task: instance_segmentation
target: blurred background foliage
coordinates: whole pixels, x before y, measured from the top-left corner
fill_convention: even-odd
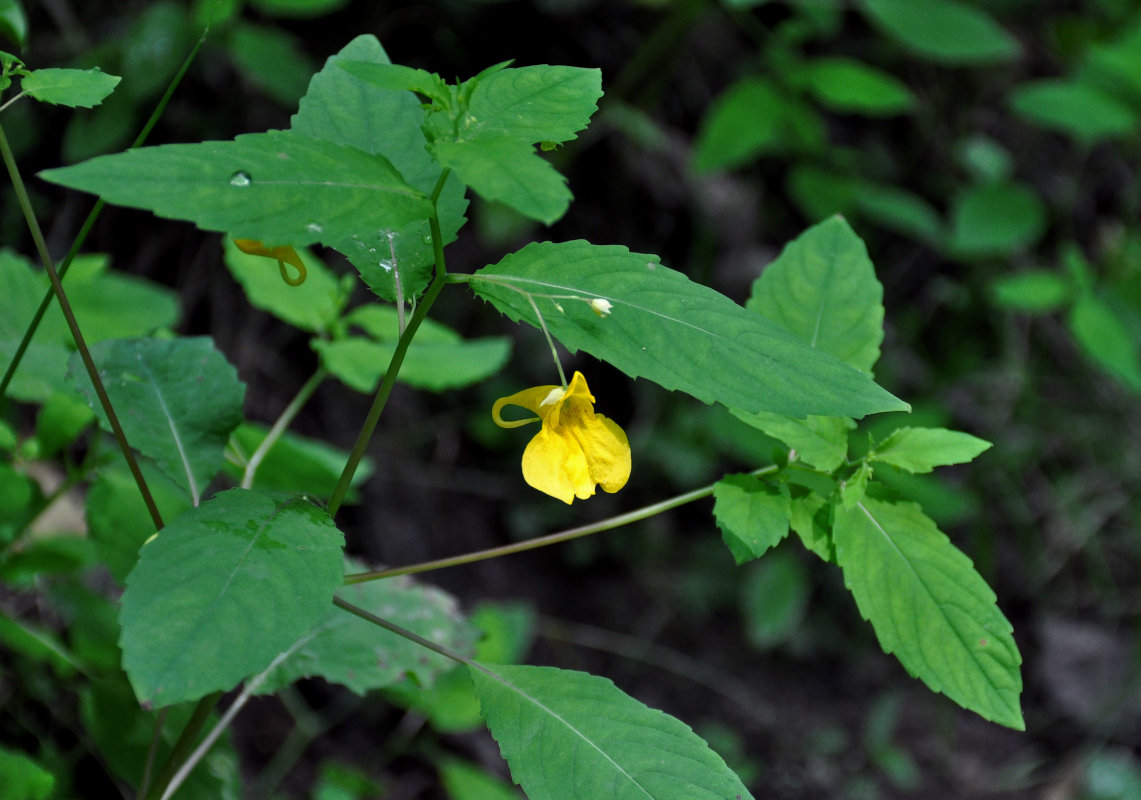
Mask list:
[[[564,219],[546,230],[498,206],[475,202],[466,235],[448,249],[450,269],[469,272],[534,238],[627,244],[741,301],[765,264],[808,224],[842,212],[865,240],[885,289],[887,335],[877,380],[916,408],[910,423],[961,428],[996,443],[979,461],[937,477],[876,474],[903,485],[977,563],[1013,624],[1024,657],[1026,734],[993,727],[931,694],[882,653],[842,587],[840,573],[787,546],[735,570],[705,504],[562,547],[432,575],[480,616],[499,657],[589,669],[696,726],[759,793],[774,798],[992,797],[1103,800],[1141,797],[1141,570],[1141,4],[1133,0],[428,0],[219,0],[140,2],[0,0],[0,37],[30,66],[99,67],[124,79],[103,107],[77,112],[23,101],[2,112],[24,174],[126,147],[209,20],[207,40],[149,143],[220,139],[286,125],[312,73],[356,34],[375,33],[395,62],[463,79],[502,59],[603,68],[605,95],[592,127],[553,157],[577,198]],[[518,473],[519,438],[490,424],[492,399],[553,378],[543,340],[452,292],[438,303],[440,320],[470,336],[512,333],[516,355],[504,371],[477,387],[437,395],[400,388],[372,451],[374,472],[342,519],[352,553],[375,563],[402,564],[487,547],[603,517],[771,460],[775,444],[723,412],[627,379],[583,355],[565,365],[588,373],[601,410],[627,427],[635,454],[634,476],[624,492],[566,508],[526,489]],[[434,703],[407,709],[415,693],[362,698],[313,682],[251,705],[231,736],[252,797],[510,798],[510,790],[471,764],[502,770],[487,734],[472,734],[472,708],[444,682]],[[56,773],[58,796],[102,797],[115,786],[93,754],[102,742],[140,764],[145,730],[114,746],[114,710],[130,706],[8,618],[33,617],[91,663],[114,662],[113,608],[97,575],[78,588],[51,581],[91,559],[74,538],[46,536],[4,562],[0,598],[0,774],[19,748]],[[89,242],[117,268],[178,291],[184,334],[211,334],[248,384],[246,416],[268,425],[317,365],[306,335],[251,307],[224,267],[218,237],[131,210],[107,208]],[[368,397],[328,383],[296,424],[297,433],[349,447]],[[65,251],[92,199],[32,181],[33,198],[57,256]],[[45,488],[16,473],[1,475],[0,510],[11,521]],[[29,410],[9,404],[0,423],[0,448],[15,452],[37,429]],[[3,245],[33,252],[11,192],[0,195]],[[202,791],[230,785],[236,766],[222,752]],[[47,534],[84,529],[80,510],[42,523]],[[78,687],[61,699],[39,666]],[[871,419],[863,425],[881,433],[901,420]]]

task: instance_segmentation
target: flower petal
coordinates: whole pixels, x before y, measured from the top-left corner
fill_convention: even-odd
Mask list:
[[[552,410],[552,405],[542,406],[543,400],[558,386],[538,386],[518,392],[512,395],[498,399],[493,406],[492,412],[493,420],[500,428],[513,428],[546,418]],[[526,409],[539,416],[518,420],[504,420],[499,414],[506,405],[513,405]]]
[[[528,445],[522,457],[522,469],[525,480],[532,487],[570,504],[576,496],[584,500],[595,493],[595,483],[591,478],[586,455],[574,437],[553,432],[544,426]]]
[[[600,414],[590,414],[582,418],[580,423],[573,428],[574,434],[586,457],[590,480],[600,485],[607,493],[614,493],[624,487],[630,475],[632,463],[630,446],[626,434],[615,422]]]

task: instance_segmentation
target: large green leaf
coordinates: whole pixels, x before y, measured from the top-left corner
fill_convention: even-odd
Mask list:
[[[565,213],[572,196],[566,185],[566,179],[551,164],[536,153],[533,145],[520,140],[505,138],[485,138],[471,141],[435,142],[433,151],[440,164],[454,170],[461,180],[485,199],[499,201],[530,218],[551,224]]]
[[[431,204],[422,192],[407,184],[395,167],[384,157],[286,130],[238,136],[233,140],[141,148],[96,158],[78,165],[41,172],[40,176],[52,182],[100,195],[108,202],[150,210],[160,216],[188,220],[204,229],[231,233],[234,237],[261,240],[268,245],[323,243],[333,245],[363,231],[394,229],[431,215]]]
[[[715,752],[685,724],[626,695],[609,680],[580,672],[545,667],[472,664],[469,668],[486,722],[511,770],[512,776],[531,800],[597,800],[601,798],[644,798],[648,800],[727,800],[751,798],[749,792]]]
[[[549,332],[573,352],[582,349],[608,362],[633,377],[644,376],[668,389],[684,391],[701,400],[751,412],[766,410],[799,417],[808,414],[857,417],[881,411],[904,409],[908,406],[875,384],[864,374],[809,346],[758,314],[746,310],[719,293],[661,265],[657,256],[633,253],[621,246],[595,246],[581,240],[564,243],[533,243],[495,265],[481,269],[471,277],[472,289],[510,317],[539,327],[532,301],[540,309]],[[603,316],[589,304],[591,299],[605,299],[612,310]]]
[[[508,138],[530,143],[545,142],[561,142],[575,138],[577,132],[585,128],[597,107],[597,102],[603,93],[601,86],[601,70],[566,66],[537,65],[518,68],[502,69],[478,81],[471,95],[460,139],[485,139]]]
[[[374,35],[364,35],[354,38],[315,75],[290,124],[297,133],[384,156],[400,171],[407,183],[426,195],[431,193],[442,171],[426,150],[426,140],[421,130],[425,115],[418,99],[411,92],[382,89],[341,67],[346,64],[389,64],[388,56]],[[394,301],[397,297],[395,280],[399,276],[403,298],[416,296],[428,283],[434,258],[426,217],[402,225],[370,229],[368,225],[332,245],[351,261],[371,289],[384,299]],[[464,223],[467,203],[462,182],[454,175],[447,180],[436,205],[444,244],[451,243]]]
[[[738,565],[760,557],[777,544],[788,534],[791,511],[788,491],[747,474],[725,475],[714,487],[714,515],[723,538]]]
[[[1043,200],[1028,186],[1017,183],[1002,182],[971,187],[956,198],[952,212],[952,228],[948,245],[952,253],[965,257],[982,257],[1005,256],[1031,246],[1041,238],[1047,228],[1048,212]]]
[[[1127,135],[1136,129],[1141,117],[1126,104],[1096,87],[1070,80],[1054,79],[1021,84],[1010,97],[1010,105],[1017,114],[1047,128],[1071,135],[1087,144],[1103,139]]]
[[[982,717],[1019,730],[1024,728],[1019,699],[1022,683],[1019,667],[1021,658],[1011,633],[1011,626],[995,603],[995,595],[967,559],[915,504],[883,502],[866,497],[850,509],[836,506],[833,533],[837,563],[843,568],[845,583],[853,593],[861,613],[872,625],[885,652],[894,653],[906,669],[929,686]]]
[[[915,102],[915,97],[904,83],[895,77],[858,60],[839,57],[814,59],[804,66],[804,79],[808,89],[822,104],[834,110],[876,116],[886,116],[902,113],[911,109]]]
[[[108,395],[131,446],[153,459],[167,475],[186,488],[195,504],[221,466],[225,444],[231,432],[241,422],[244,387],[233,368],[206,337],[165,340],[151,339],[109,340],[90,348]],[[77,354],[71,361],[70,378],[107,430],[110,426]]]
[[[104,73],[98,69],[83,70],[51,68],[36,70],[21,79],[21,90],[30,96],[43,102],[68,106],[90,108],[99,104],[112,92],[120,81],[120,77]]]
[[[362,695],[371,690],[395,685],[410,676],[420,685],[431,686],[437,676],[453,667],[455,662],[334,606],[330,606],[316,626],[305,633],[299,646],[268,675],[258,692],[273,692],[303,677],[321,677],[328,681],[341,684]],[[399,577],[353,585],[339,590],[339,596],[357,606],[461,654],[471,654],[476,632],[463,618],[454,597],[435,587],[416,583],[411,578]],[[359,565],[347,565],[348,572],[360,571]]]
[[[730,169],[741,165],[760,155],[784,149],[793,138],[791,132],[795,117],[792,102],[769,80],[757,77],[748,77],[735,83],[717,98],[703,119],[694,147],[693,167],[700,172]]]
[[[750,414],[734,410],[732,414],[746,423],[781,441],[796,452],[799,460],[822,471],[831,472],[841,466],[847,460],[848,444],[848,431],[856,426],[851,419],[839,417],[825,417],[810,415],[802,419],[766,412]]]
[[[1135,391],[1141,391],[1141,349],[1133,331],[1116,309],[1091,290],[1083,290],[1067,315],[1067,326],[1082,350],[1097,364]]]
[[[141,549],[139,563],[128,577],[121,610],[123,665],[140,701],[156,707],[196,699],[214,691],[231,689],[238,681],[261,671],[328,614],[334,590],[342,584],[342,536],[325,512],[300,498],[236,489],[221,493],[172,521]]]
[[[900,45],[925,58],[943,63],[972,65],[1008,61],[1020,55],[1019,43],[982,10],[957,0],[862,0],[860,6],[872,22]]]
[[[754,283],[746,308],[759,313],[815,348],[830,354],[855,368],[870,374],[879,356],[883,333],[884,309],[882,303],[883,290],[863,242],[842,217],[835,216],[810,228],[786,246],[777,259],[768,265]]]

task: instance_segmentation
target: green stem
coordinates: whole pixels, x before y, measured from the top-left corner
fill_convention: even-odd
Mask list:
[[[163,521],[109,399],[101,378],[77,322],[49,253],[17,165],[2,126],[0,126],[0,153],[11,178],[18,202],[22,209],[41,260],[45,268],[54,293],[94,389],[126,461],[139,489],[156,529],[164,527]]]
[[[0,397],[5,396],[7,389],[33,338],[54,296],[53,288],[49,288],[42,300],[10,362],[0,383]],[[174,92],[206,38],[208,27],[171,81],[159,102],[129,149],[137,148],[143,144],[160,117]],[[105,205],[104,200],[98,199],[92,208],[80,229],[72,245],[59,268],[59,275],[61,282]]]
[[[470,666],[474,665],[473,661],[432,641],[373,614],[334,595],[333,604],[371,623],[420,645],[432,651],[459,663]]]
[[[347,575],[344,579],[345,586],[402,575],[414,574],[467,564],[502,556],[510,555],[557,544],[608,530],[639,521],[711,495],[716,487],[715,483],[641,508],[594,523],[525,541],[451,557],[400,567]],[[778,466],[771,465],[751,472],[755,477],[778,471]]]
[[[443,241],[437,213],[433,212],[429,220],[435,263],[435,277],[398,340],[395,350],[346,464],[330,498],[328,506],[328,514],[333,517],[339,509],[350,486],[353,477],[362,459],[384,409],[410,344],[420,325],[443,288],[448,283],[443,250]],[[441,174],[430,197],[434,207],[450,172],[446,168]]]
[[[323,368],[319,368],[301,388],[293,399],[287,406],[247,462],[240,486],[245,489],[251,488],[258,468],[261,462],[288,427],[301,409],[329,373]]]
[[[155,761],[157,757],[158,746],[162,739],[162,735],[169,709],[165,707],[157,714],[149,745],[140,787],[138,793],[139,797],[145,797],[150,788]]]
[[[186,725],[167,758],[155,781],[151,785],[146,795],[139,795],[145,800],[157,800],[165,791],[179,766],[184,763],[188,755],[193,749],[195,741],[207,722],[222,693],[216,692],[200,699]]]

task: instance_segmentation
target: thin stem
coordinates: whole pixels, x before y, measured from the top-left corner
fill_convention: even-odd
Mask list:
[[[163,791],[169,785],[178,765],[184,761],[222,694],[221,692],[216,692],[200,699],[193,711],[190,718],[172,749],[157,777],[147,794],[139,796],[147,800],[154,800],[158,792]]]
[[[128,149],[133,149],[142,145],[157,122],[173,94],[205,40],[208,30],[208,26],[171,81],[159,102],[136,138]],[[4,396],[16,370],[21,362],[54,296],[53,288],[49,288],[43,298],[10,362],[0,383],[0,397]],[[105,205],[101,197],[93,206],[59,268],[59,275],[61,282]]]
[[[340,608],[384,629],[396,634],[461,664],[472,666],[474,662],[464,656],[419,635],[371,613],[334,595],[333,603]]]
[[[346,464],[330,498],[328,506],[328,514],[333,517],[339,509],[350,486],[353,477],[363,457],[393,388],[410,343],[434,302],[448,281],[443,251],[443,239],[437,215],[435,211],[429,220],[435,263],[435,276],[422,300],[417,306],[406,329],[401,333],[389,364]],[[445,168],[438,180],[430,199],[434,206],[450,172]]]
[[[34,242],[60,305],[64,317],[94,389],[126,461],[139,489],[156,529],[164,527],[163,521],[109,399],[101,378],[77,322],[49,253],[17,165],[2,126],[0,126],[0,153],[11,178],[18,202],[22,209]]]
[[[710,485],[622,514],[601,521],[513,544],[478,551],[448,558],[434,560],[406,566],[349,575],[345,576],[344,583],[350,585],[402,575],[422,573],[528,551],[569,541],[639,521],[711,495],[716,484]],[[757,477],[778,471],[778,466],[771,465],[754,471],[750,474]]]
[[[159,744],[161,742],[167,716],[169,711],[169,707],[164,707],[157,715],[150,742],[144,767],[141,784],[138,793],[139,797],[145,797],[150,788]]]
[[[534,300],[533,296],[529,293],[525,294],[536,316],[549,347],[559,375],[561,384],[564,390],[567,388],[568,384],[560,361],[555,343],[545,323],[545,321]]]
[[[398,336],[404,332],[405,328],[405,305],[403,295],[403,289],[400,278],[398,259],[395,252],[394,239],[394,233],[390,230],[387,235],[389,245],[393,274],[398,320]]]
[[[258,468],[261,462],[288,427],[304,405],[329,373],[323,368],[319,368],[300,389],[281,414],[247,462],[241,483],[241,488],[247,489],[251,488]]]
[[[6,109],[20,99],[25,96],[25,92],[21,91],[6,102],[0,105],[0,113]]]

